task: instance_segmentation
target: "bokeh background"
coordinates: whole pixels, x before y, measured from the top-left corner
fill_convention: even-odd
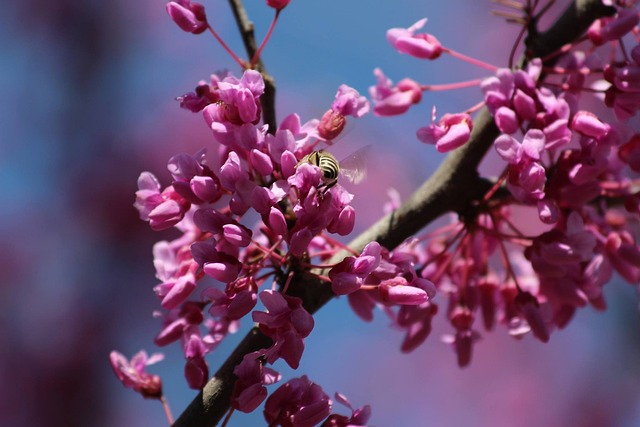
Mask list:
[[[217,69],[239,70],[211,36],[183,34],[167,17],[163,1],[28,0],[4,4],[0,19],[0,265],[0,426],[166,426],[161,406],[121,387],[108,364],[108,353],[115,348],[129,357],[139,350],[160,351],[151,343],[160,325],[150,315],[157,306],[151,247],[156,240],[175,237],[171,232],[154,233],[140,220],[132,206],[138,173],[149,169],[167,185],[166,161],[171,155],[212,145],[202,117],[179,109],[175,97],[189,91]],[[299,372],[292,372],[279,362],[275,367],[288,379],[306,373],[330,395],[339,390],[356,406],[373,405],[371,426],[640,426],[640,330],[635,289],[617,281],[605,288],[610,310],[604,313],[583,309],[566,330],[555,332],[546,346],[528,337],[516,342],[502,330],[483,334],[470,368],[458,369],[453,351],[439,340],[450,329],[439,319],[428,342],[408,356],[399,352],[401,337],[381,314],[372,324],[364,324],[348,309],[345,298],[333,302],[319,312]],[[489,14],[492,2],[472,0],[371,2],[367,0],[291,1],[263,57],[268,70],[276,79],[278,118],[295,111],[305,120],[320,116],[329,107],[338,86],[345,82],[365,94],[374,81],[372,69],[380,66],[395,82],[407,76],[433,85],[484,76],[484,72],[447,57],[431,64],[397,54],[384,40],[389,27],[407,27],[426,15],[430,20],[426,28],[449,47],[504,66],[516,30]],[[441,113],[462,111],[480,100],[479,91],[473,90],[426,94],[422,104],[402,117],[380,119],[370,116],[353,123],[334,151],[339,158],[368,143],[374,146],[368,181],[354,188],[360,231],[379,216],[391,186],[404,197],[433,171],[442,157],[415,139],[415,128],[429,123],[433,103]],[[163,377],[165,392],[176,417],[196,394],[183,380],[183,359],[178,348],[163,349],[167,360],[149,369]],[[206,1],[210,22],[237,53],[243,50],[226,1]],[[260,1],[245,2],[260,38],[267,29],[273,12]],[[213,373],[241,337],[243,332],[225,342],[208,360]],[[264,426],[261,414],[235,414],[229,426]]]

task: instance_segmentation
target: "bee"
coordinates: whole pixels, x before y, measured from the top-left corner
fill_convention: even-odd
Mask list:
[[[332,154],[324,150],[314,151],[306,155],[299,161],[298,165],[308,163],[319,167],[323,176],[323,185],[327,190],[336,184],[340,175],[344,177],[352,183],[357,184],[363,180],[366,175],[366,158],[371,145],[366,145],[339,162]]]

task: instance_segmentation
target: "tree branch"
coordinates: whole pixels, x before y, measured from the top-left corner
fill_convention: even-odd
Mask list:
[[[499,133],[490,114],[484,108],[474,120],[473,131],[469,143],[448,155],[435,173],[404,203],[395,211],[389,214],[351,241],[348,247],[360,252],[366,244],[374,240],[391,250],[447,211],[462,213],[483,196],[488,188],[488,182],[478,176],[477,167]],[[192,403],[187,408],[175,423],[173,427],[203,427],[217,424],[229,407],[231,391],[236,379],[232,372],[246,353],[268,347],[272,341],[253,328]],[[529,36],[527,40],[527,58],[541,57],[580,37],[595,19],[613,14],[614,9],[603,6],[601,0],[575,0],[547,32]],[[304,307],[313,314],[334,296],[328,283],[320,281],[314,276],[301,270],[292,281],[288,293],[303,299]],[[252,27],[248,20],[237,16],[245,44],[252,38]],[[232,4],[238,6],[233,10],[243,11],[240,0],[229,0]],[[341,252],[334,257],[333,262],[342,260],[349,253]],[[521,64],[527,63],[525,58]]]

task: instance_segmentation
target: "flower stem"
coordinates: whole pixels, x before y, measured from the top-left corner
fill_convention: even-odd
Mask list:
[[[211,33],[221,45],[240,66],[244,69],[249,68],[248,64],[243,60],[238,57],[222,39],[217,33],[211,26],[212,25],[208,25],[208,28]]]
[[[492,72],[496,72],[498,69],[498,67],[480,60],[476,59],[455,51],[451,49],[443,47],[443,51],[461,60],[477,66],[491,71]]]
[[[281,9],[277,9],[275,15],[273,19],[266,35],[261,44],[255,53],[250,63],[250,67],[253,68],[259,59],[262,51],[266,45],[270,38],[274,29],[280,13]]]

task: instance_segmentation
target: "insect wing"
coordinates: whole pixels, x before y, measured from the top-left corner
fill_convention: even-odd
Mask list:
[[[361,182],[366,177],[367,171],[367,161],[370,153],[371,145],[367,145],[357,150],[343,160],[339,162],[340,168],[340,173],[352,183],[357,184]]]

